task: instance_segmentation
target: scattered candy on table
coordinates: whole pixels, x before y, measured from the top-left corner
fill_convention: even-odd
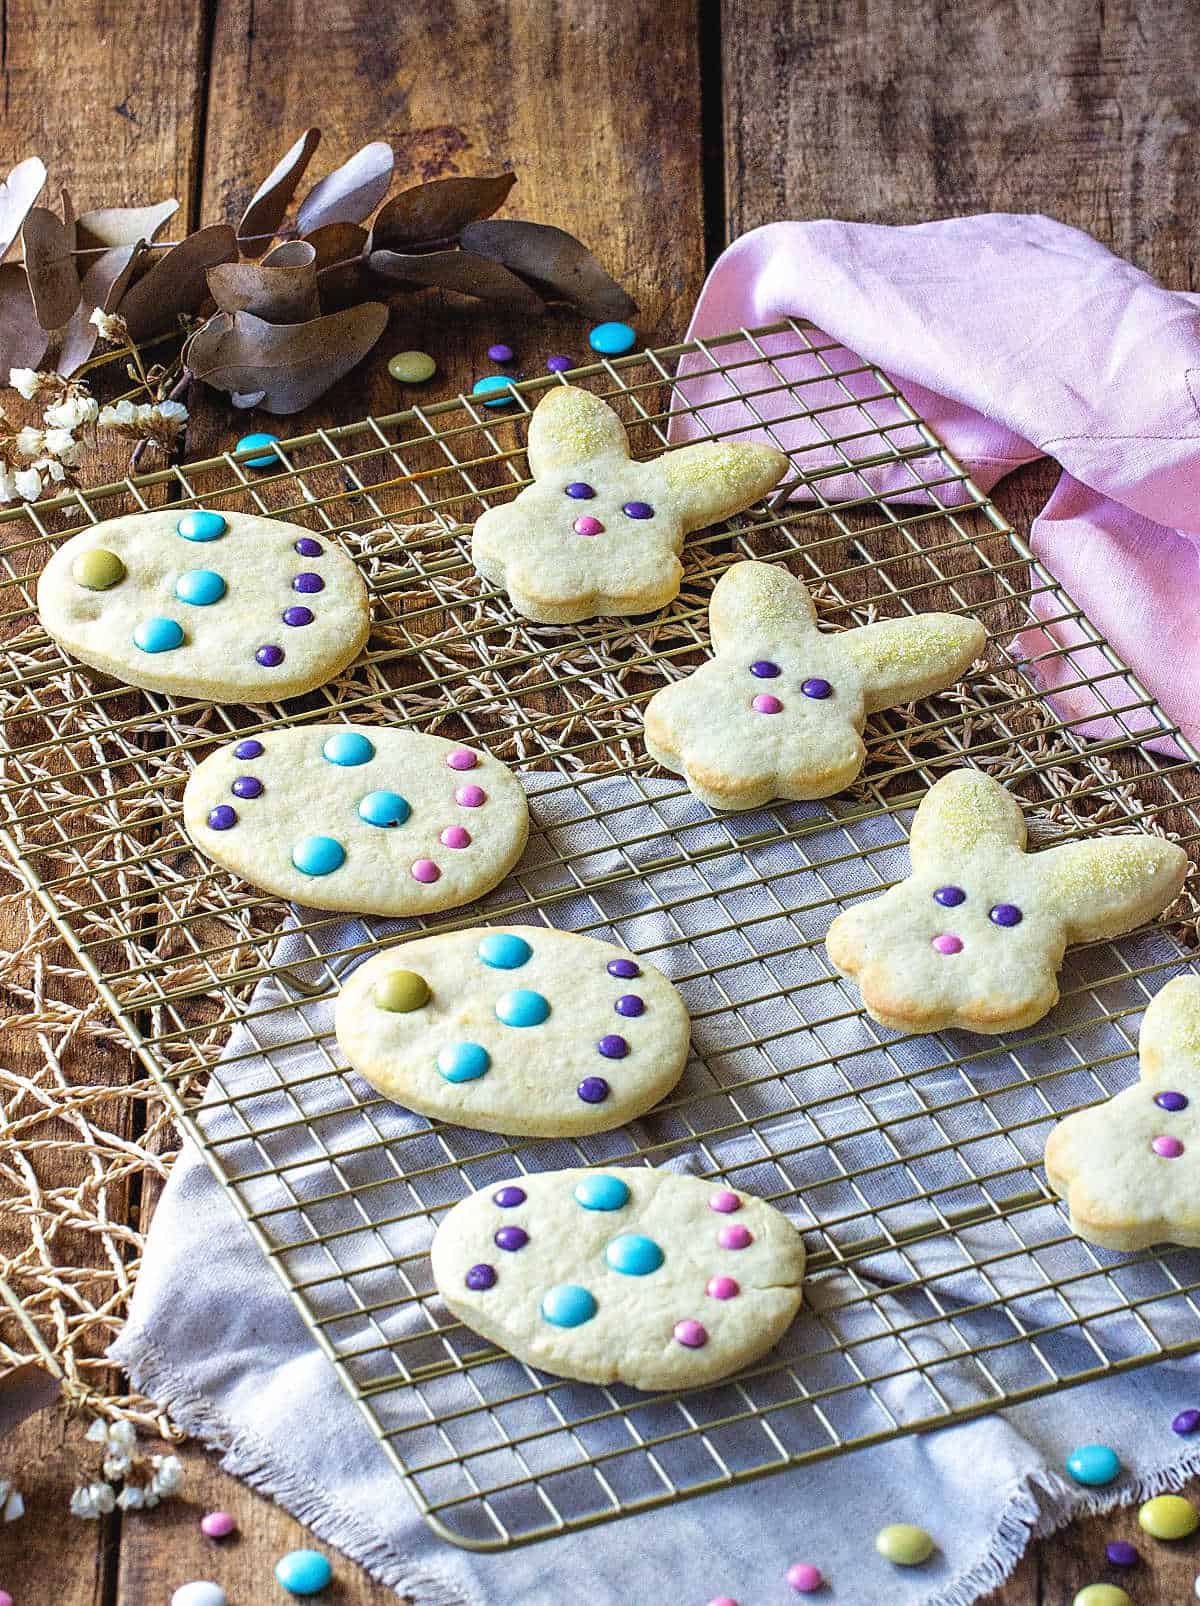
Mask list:
[[[1115,1451],[1106,1445],[1094,1444],[1077,1447],[1066,1458],[1066,1470],[1076,1482],[1089,1486],[1102,1486],[1112,1483],[1120,1475],[1120,1461]]]
[[[7,1590],[0,1589],[0,1606],[14,1606],[13,1598]]]
[[[487,353],[489,360],[499,364],[507,364],[514,361],[515,354],[512,348],[506,344],[498,343],[489,347]]]
[[[215,1511],[207,1514],[202,1518],[200,1526],[203,1533],[210,1538],[225,1538],[236,1529],[236,1522],[232,1515],[224,1511]]]
[[[506,375],[490,375],[477,380],[472,388],[472,394],[485,398],[484,405],[494,407],[506,405],[515,399],[512,389],[514,381]]]
[[[572,359],[564,355],[552,355],[545,360],[548,371],[555,373],[568,371],[572,365]]]
[[[430,355],[421,351],[414,350],[397,353],[388,361],[387,368],[389,375],[399,383],[412,384],[421,384],[433,377],[437,370],[436,363]]]
[[[1106,1549],[1106,1557],[1110,1564],[1122,1568],[1134,1567],[1140,1559],[1138,1551],[1130,1542],[1122,1540],[1108,1542]]]
[[[1174,1432],[1180,1435],[1188,1435],[1194,1432],[1200,1424],[1200,1409],[1188,1408],[1177,1414],[1171,1425]]]
[[[179,1586],[171,1596],[170,1606],[227,1606],[227,1597],[223,1587],[211,1581],[192,1581]]]
[[[1131,1606],[1131,1598],[1123,1589],[1115,1585],[1101,1583],[1087,1586],[1074,1595],[1073,1606]]]
[[[815,1565],[798,1563],[790,1566],[786,1574],[786,1580],[792,1590],[800,1594],[814,1593],[822,1587],[823,1579],[821,1572]]]
[[[1175,1540],[1187,1537],[1200,1526],[1200,1515],[1190,1500],[1178,1495],[1160,1495],[1145,1502],[1139,1510],[1138,1519],[1140,1526],[1153,1537],[1162,1540]]]
[[[628,352],[635,344],[636,334],[633,328],[626,324],[618,322],[605,322],[594,327],[589,334],[589,343],[593,350],[603,355],[618,355]]]
[[[286,1554],[277,1561],[274,1571],[277,1580],[284,1589],[295,1595],[311,1595],[319,1592],[327,1586],[332,1576],[331,1564],[323,1554],[309,1549],[301,1549]]]
[[[240,438],[236,448],[237,452],[257,448],[273,448],[280,438],[268,432],[254,432]],[[273,450],[264,455],[246,459],[246,466],[253,468],[267,468],[279,466],[279,460]]]
[[[876,1534],[875,1547],[879,1555],[896,1565],[903,1566],[918,1566],[928,1560],[935,1548],[934,1541],[927,1531],[916,1525],[900,1523],[886,1526]]]

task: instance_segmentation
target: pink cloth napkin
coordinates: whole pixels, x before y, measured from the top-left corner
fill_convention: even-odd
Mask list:
[[[900,228],[829,221],[769,224],[735,241],[711,270],[688,335],[695,340],[792,316],[808,319],[829,337],[818,354],[767,360],[796,341],[789,336],[737,348],[739,401],[701,355],[680,365],[681,393],[702,412],[676,421],[677,438],[733,429],[749,432],[796,406],[783,394],[755,396],[783,374],[817,410],[814,421],[784,423],[777,433],[825,498],[862,494],[827,435],[863,429],[852,402],[878,394],[870,373],[850,372],[865,361],[883,369],[985,491],[1016,466],[1044,454],[1056,458],[1065,472],[1030,533],[1032,549],[1188,737],[1200,741],[1200,552],[1200,295],[1169,291],[1080,231],[1038,215],[990,214]],[[1119,709],[1123,725],[1166,752],[1178,752],[1153,713],[1130,706],[1129,687],[1112,677],[1094,689],[1076,684],[1111,665],[1048,593],[1034,603],[1044,627],[1025,633],[1020,647],[1061,713],[1092,738],[1119,736],[1122,725],[1103,709]],[[871,488],[891,500],[929,500],[908,468],[866,469]],[[885,426],[903,417],[892,402],[867,401],[871,419]],[[962,487],[949,481],[935,493],[947,506],[963,499]],[[889,443],[919,446],[917,431],[889,429]],[[853,444],[854,457],[866,457],[881,444],[865,435]],[[916,464],[926,481],[937,473],[935,458]]]

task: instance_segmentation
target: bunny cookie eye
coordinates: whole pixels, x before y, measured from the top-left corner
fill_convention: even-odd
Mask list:
[[[935,902],[943,907],[952,908],[961,905],[966,899],[966,893],[961,887],[949,885],[936,889],[932,895]]]
[[[773,679],[778,677],[781,672],[780,667],[773,662],[765,660],[757,660],[750,665],[750,673],[757,678],[764,679]]]
[[[1015,905],[1007,903],[1001,903],[992,907],[989,912],[989,918],[993,924],[1003,927],[1013,927],[1021,923],[1023,916],[1021,909]]]
[[[646,520],[654,517],[654,508],[649,504],[642,501],[632,500],[623,505],[622,511],[628,518],[636,520]]]
[[[571,482],[565,488],[565,494],[574,500],[589,500],[594,498],[596,494],[595,488],[585,482]]]

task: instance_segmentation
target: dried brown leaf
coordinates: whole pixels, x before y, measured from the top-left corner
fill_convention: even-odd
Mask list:
[[[631,318],[638,309],[632,298],[611,278],[587,248],[565,230],[524,220],[492,220],[468,224],[460,234],[463,248],[502,265],[531,282],[549,300],[568,300],[596,320]]]
[[[4,257],[21,232],[26,217],[46,182],[46,168],[37,156],[26,159],[16,165],[0,185],[0,260]]]
[[[416,287],[435,287],[477,297],[531,313],[542,310],[543,302],[534,290],[500,264],[464,250],[451,250],[411,254],[380,250],[371,252],[369,263],[371,270],[383,276]]]
[[[208,270],[207,283],[218,308],[229,313],[247,311],[269,322],[279,324],[308,322],[320,315],[314,249],[308,242],[289,241],[275,248],[260,262],[228,262]]]
[[[238,243],[243,256],[252,259],[263,255],[283,219],[295,190],[320,142],[321,130],[311,126],[300,136],[258,188],[243,214],[237,228]]]
[[[237,258],[237,242],[233,228],[228,225],[214,225],[198,230],[160,257],[143,277],[137,279],[117,307],[128,324],[131,337],[136,341],[146,340],[170,330],[180,315],[197,311],[204,301],[207,291],[206,270]]]
[[[61,1391],[60,1381],[35,1362],[27,1362],[17,1366],[0,1378],[0,1437],[7,1436],[31,1416],[55,1403]]]
[[[317,183],[301,203],[296,217],[296,232],[303,237],[319,228],[338,222],[362,223],[386,196],[392,177],[395,158],[391,148],[385,141],[376,141],[365,146],[343,164]]]
[[[24,266],[15,262],[0,265],[0,381],[6,382],[10,369],[15,367],[38,368],[49,344],[49,336],[38,322]]]
[[[134,245],[140,240],[151,241],[179,208],[178,199],[169,199],[144,207],[117,207],[96,209],[81,214],[77,221],[77,245],[80,250],[105,250],[112,247]]]
[[[321,303],[327,310],[366,295],[365,252],[370,235],[360,224],[334,223],[321,227],[306,237],[306,242],[313,247]]]
[[[373,243],[380,248],[410,248],[416,245],[442,243],[455,239],[468,223],[491,216],[504,202],[516,181],[514,172],[480,177],[453,177],[431,181],[403,191],[387,202],[374,223]]]
[[[58,329],[67,323],[80,301],[81,284],[72,254],[68,232],[63,222],[47,208],[33,207],[29,212],[22,228],[25,267],[38,321],[46,331]]]
[[[389,311],[381,303],[369,302],[300,324],[273,325],[249,313],[217,313],[188,339],[183,359],[195,376],[218,390],[243,396],[259,393],[264,410],[278,415],[299,412],[357,364],[377,342],[386,326]]]
[[[93,260],[83,277],[81,302],[64,330],[56,366],[60,376],[69,377],[93,354],[100,333],[90,321],[93,310],[98,307],[107,312],[115,308],[132,280],[138,255],[145,252],[145,241],[131,244],[112,246]]]

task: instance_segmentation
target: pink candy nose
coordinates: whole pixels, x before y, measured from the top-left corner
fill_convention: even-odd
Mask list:
[[[958,936],[948,933],[943,933],[932,939],[932,947],[938,952],[944,955],[953,955],[962,951],[964,944]]]
[[[573,528],[576,533],[582,536],[593,537],[603,532],[604,527],[601,521],[593,516],[583,514],[574,521]]]

